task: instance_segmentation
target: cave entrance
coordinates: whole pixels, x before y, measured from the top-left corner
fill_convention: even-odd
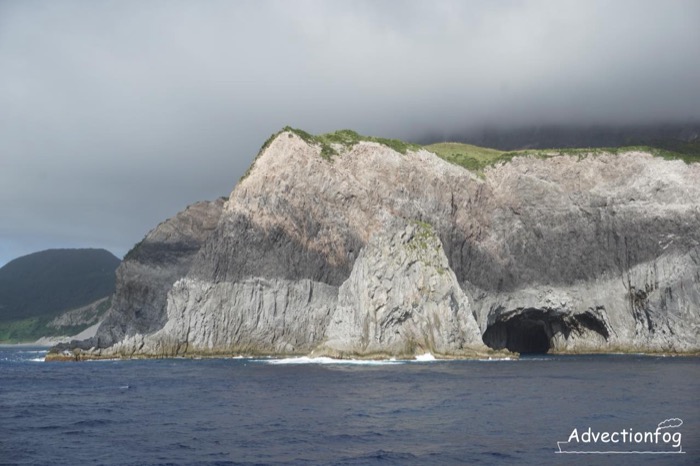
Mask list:
[[[532,310],[509,316],[489,326],[483,336],[483,340],[486,345],[494,349],[504,349],[522,354],[541,354],[546,353],[551,349],[552,325],[552,320],[544,311]]]
[[[504,349],[523,354],[540,354],[558,350],[557,345],[567,345],[581,341],[588,344],[594,344],[604,345],[609,337],[609,330],[605,321],[594,309],[578,314],[569,314],[550,309],[537,309],[529,308],[500,313],[495,317],[495,321],[488,326],[482,337],[485,344],[493,349],[499,350]]]

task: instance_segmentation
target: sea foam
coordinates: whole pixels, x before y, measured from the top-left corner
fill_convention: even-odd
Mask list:
[[[436,359],[430,352],[424,354],[415,356],[415,360],[420,362],[424,362],[435,361]]]
[[[280,365],[305,364],[320,364],[353,365],[395,365],[404,363],[404,361],[388,360],[369,360],[347,359],[336,359],[328,357],[297,357],[293,358],[273,359],[261,360],[263,359],[255,360],[257,362],[262,362],[267,364]]]

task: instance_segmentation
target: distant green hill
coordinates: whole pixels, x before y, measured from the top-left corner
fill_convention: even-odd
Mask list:
[[[114,294],[115,280],[115,270],[121,261],[108,251],[100,249],[58,249],[38,252],[13,260],[0,269],[0,341],[31,341],[42,336],[66,334],[66,330],[79,331],[88,325],[79,325],[69,329],[47,326],[53,319],[67,311],[85,307]],[[93,306],[96,312],[103,313],[106,309],[104,300],[100,306]]]

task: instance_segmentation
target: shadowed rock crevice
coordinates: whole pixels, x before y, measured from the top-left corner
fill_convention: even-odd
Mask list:
[[[495,350],[505,349],[522,354],[543,354],[551,351],[556,352],[559,341],[566,341],[594,333],[599,338],[608,339],[609,333],[606,324],[595,315],[589,312],[576,315],[563,314],[554,310],[532,309],[520,310],[499,315],[493,324],[489,325],[483,335],[484,344]]]

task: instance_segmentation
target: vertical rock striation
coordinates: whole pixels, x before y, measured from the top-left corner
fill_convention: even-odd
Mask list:
[[[198,202],[188,207],[174,217],[163,222],[146,235],[144,239],[128,252],[116,273],[116,291],[112,301],[112,305],[94,337],[85,341],[59,345],[54,350],[60,352],[74,347],[85,350],[92,348],[98,356],[102,351],[136,335],[143,335],[155,332],[163,327],[167,320],[166,305],[168,293],[175,282],[187,274],[201,246],[214,230],[219,221],[224,203],[224,198],[211,202]]]
[[[400,223],[386,232],[381,232],[372,237],[360,254],[348,279],[340,288],[338,304],[327,331],[327,340],[320,351],[340,356],[400,355],[409,357],[427,352],[439,355],[473,355],[487,352],[467,298],[450,268],[439,239],[429,224],[412,222],[402,227]]]
[[[644,351],[681,353],[700,351],[700,165],[669,161],[638,152],[581,156],[519,157],[485,170],[483,179],[424,150],[409,150],[405,155],[374,141],[334,147],[338,154],[329,160],[321,157],[322,146],[291,131],[282,131],[262,150],[247,176],[234,189],[227,202],[199,203],[158,226],[128,255],[119,270],[114,306],[95,339],[71,345],[83,349],[82,357],[235,354],[300,354],[314,351],[346,356],[407,355],[422,351],[458,356],[484,351],[483,343],[495,350],[574,352]]]

